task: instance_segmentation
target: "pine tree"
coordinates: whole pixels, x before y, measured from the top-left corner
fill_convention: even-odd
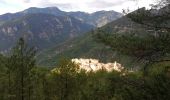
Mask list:
[[[14,85],[15,89],[14,90],[16,94],[16,99],[19,100],[31,100],[32,86],[30,86],[31,84],[31,72],[32,70],[35,66],[35,55],[36,51],[35,48],[29,48],[27,44],[25,42],[23,38],[20,38],[17,45],[14,47],[11,57],[10,55],[10,59],[9,63],[11,67],[12,66],[12,67],[13,68],[9,67],[9,71],[10,73],[8,74],[13,73],[14,77],[13,76],[14,80]],[[10,85],[10,82],[9,83]]]
[[[54,100],[54,98],[58,100],[75,100],[76,98],[75,94],[78,93],[76,91],[77,86],[76,79],[78,66],[69,60],[67,59],[61,59],[60,62],[57,67],[54,71],[52,75],[52,82],[53,86],[51,90],[52,90],[53,98]],[[56,93],[58,94],[55,94]]]
[[[170,52],[170,45],[169,47],[170,41],[170,28],[169,24],[170,12],[170,6],[168,3],[166,6],[161,8],[161,9],[156,10],[156,9],[147,10],[143,8],[144,9],[140,9],[125,16],[129,18],[133,21],[141,25],[145,28],[146,33],[148,33],[149,28],[153,32],[149,32],[150,34],[146,34],[146,36],[140,36],[136,33],[128,34],[113,34],[109,32],[103,32],[100,30],[97,31],[97,37],[96,35],[97,40],[111,47],[115,51],[117,51],[123,54],[125,54],[131,56],[136,57],[137,61],[140,61],[145,63],[144,70],[145,72],[148,67],[149,66],[155,63],[163,62],[166,61],[170,61],[170,58],[168,57],[167,57]],[[153,11],[156,11],[156,13],[154,12],[153,14]]]

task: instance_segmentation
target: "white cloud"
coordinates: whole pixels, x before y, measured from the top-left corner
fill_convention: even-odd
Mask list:
[[[137,3],[132,0],[0,0],[0,14],[8,12],[15,12],[23,10],[30,7],[45,7],[54,6],[58,7],[62,10],[69,11],[79,11],[92,12],[100,10],[113,10],[121,12],[123,8],[124,9],[129,8],[132,10],[139,8],[137,7],[147,6],[147,8],[150,3],[153,3],[153,0],[139,0],[139,2]]]

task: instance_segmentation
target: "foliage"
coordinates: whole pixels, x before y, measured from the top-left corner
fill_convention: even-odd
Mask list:
[[[108,30],[108,31],[101,29],[97,30],[94,34],[95,39],[100,42],[104,43],[106,45],[110,46],[113,50],[121,53],[122,54],[128,55],[131,56],[136,57],[137,61],[144,62],[144,71],[146,71],[147,67],[151,64],[152,64],[165,61],[170,61],[169,57],[170,49],[169,42],[170,38],[169,23],[169,5],[166,6],[160,9],[155,9],[147,10],[143,8],[126,15],[126,17],[130,18],[131,20],[137,23],[142,25],[145,30],[145,34],[147,35],[140,35],[137,33],[131,33],[125,34],[117,33],[113,33]],[[136,31],[138,29],[137,27]]]
[[[37,67],[35,65],[34,52],[31,52],[33,49],[28,48],[25,44],[22,39],[21,39],[10,56],[0,56],[0,62],[1,60],[0,68],[4,70],[0,70],[0,99],[3,100],[137,100],[135,99],[142,100],[169,100],[170,98],[169,94],[170,82],[170,74],[168,65],[162,64],[158,65],[159,69],[154,66],[150,68],[148,76],[143,76],[140,71],[134,72],[128,73],[130,72],[115,72],[117,71],[107,72],[102,70],[95,72],[86,72],[82,70],[79,70],[79,66],[67,59],[62,59],[55,69],[51,70],[45,68]],[[24,64],[24,66],[20,65]],[[27,72],[24,71],[27,70]]]

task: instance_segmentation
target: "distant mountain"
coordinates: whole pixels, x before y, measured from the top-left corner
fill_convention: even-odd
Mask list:
[[[97,27],[105,24],[120,17],[121,15],[122,14],[112,11],[102,11],[90,14],[83,12],[65,12],[55,7],[40,8],[32,7],[23,11],[15,13],[9,13],[2,15],[0,15],[0,51],[9,50],[16,42],[16,40],[20,37],[25,37],[28,41],[29,43],[34,45],[38,47],[37,48],[41,49],[48,48],[61,43],[69,39],[79,36],[88,31]]]
[[[60,10],[56,7],[52,7],[42,8],[30,7],[32,8],[29,8],[23,11],[15,13],[8,13],[1,15],[0,16],[0,21],[1,23],[6,21],[10,21],[10,20],[25,16],[25,15],[30,14],[38,14],[36,13],[49,14],[59,16],[66,16],[66,13]]]
[[[82,21],[90,24],[96,27],[101,27],[112,21],[113,21],[123,16],[121,15],[123,14],[113,11],[99,11],[91,14],[80,12],[71,12],[68,14]]]
[[[62,11],[56,7],[52,7],[42,8],[30,7],[32,8],[29,8],[19,13],[28,14],[37,14],[38,13],[49,14],[57,16],[66,16],[67,15],[66,12]]]
[[[79,36],[93,28],[94,27],[90,25],[76,19],[72,17],[66,16],[56,16],[48,14],[42,14],[38,13],[40,14],[28,14],[22,17],[17,18],[7,22],[0,26],[0,50],[6,50],[12,47],[16,42],[18,38],[23,37],[27,40],[29,44],[32,44],[36,46],[37,48],[42,49],[47,48],[65,41],[68,39],[75,38],[73,37]]]
[[[66,12],[62,11],[59,9],[55,7],[39,8],[32,7],[30,8],[25,10],[20,13],[22,13],[26,14],[31,13],[41,13],[50,14],[58,16],[66,16],[66,15],[74,17],[84,22],[92,25],[96,27],[100,27],[105,25],[106,24],[119,18],[123,15],[122,14],[115,11],[100,11],[96,12],[89,14],[91,13],[79,12],[81,11],[73,12]]]
[[[85,23],[87,23],[94,26],[95,27],[100,27],[114,20],[116,20],[116,19],[121,17],[122,15],[123,14],[113,11],[102,11],[96,12],[91,14],[83,12],[68,12],[62,11],[56,7],[52,7],[42,8],[30,7],[32,8],[29,8],[23,11],[17,13],[11,14],[13,13],[9,13],[2,15],[0,15],[0,25],[4,23],[6,21],[24,16],[28,14],[36,14],[38,13],[49,14],[57,16],[70,16],[78,19],[84,22]]]
[[[6,22],[16,18],[18,18],[22,16],[25,16],[21,13],[13,13],[15,14],[9,13],[5,13],[7,14],[0,15],[0,26]]]

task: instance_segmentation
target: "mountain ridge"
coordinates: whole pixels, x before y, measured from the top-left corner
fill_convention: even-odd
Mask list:
[[[25,35],[29,35],[29,42],[31,41],[30,37],[36,38],[34,36],[38,37],[37,36],[37,34],[42,35],[37,38],[38,39],[33,39],[35,43],[31,42],[30,44],[36,44],[34,45],[41,49],[51,47],[54,45],[60,44],[60,43],[65,41],[70,38],[69,37],[73,38],[77,36],[79,36],[93,29],[97,26],[95,21],[101,19],[99,18],[103,18],[101,16],[105,16],[105,14],[103,15],[98,14],[97,17],[94,15],[92,15],[96,17],[89,20],[97,19],[93,22],[91,21],[93,24],[90,23],[84,19],[84,21],[80,20],[74,16],[78,15],[77,14],[77,13],[82,14],[86,14],[85,12],[65,12],[55,7],[39,8],[34,7],[15,13],[9,13],[1,15],[0,16],[0,35],[1,35],[0,39],[0,43],[1,47],[0,46],[0,51],[5,50],[5,52],[9,50],[16,42],[19,37],[28,37]],[[115,19],[111,17],[111,18],[107,20],[107,16],[109,17],[109,15],[113,12],[109,12],[108,16],[107,14],[106,17],[106,21],[104,18],[104,24]],[[57,34],[60,33],[60,38],[53,34]],[[92,16],[88,13],[85,17],[86,18],[88,16]],[[103,20],[101,21],[96,21],[103,24]],[[63,17],[58,19],[54,17]],[[38,38],[40,37],[44,39],[42,39]],[[115,17],[114,12],[113,14]],[[102,13],[104,12],[103,10]],[[70,15],[73,14],[72,16]],[[56,29],[59,28],[61,29]],[[42,46],[45,45],[47,46]]]
[[[74,17],[80,20],[80,19],[84,19],[80,21],[83,21],[87,23],[96,26],[94,27],[99,27],[95,24],[100,24],[98,23],[97,23],[97,19],[98,19],[105,16],[106,16],[110,15],[110,19],[109,16],[107,21],[106,19],[106,22],[101,25],[105,25],[105,24],[114,20],[122,16],[122,14],[114,11],[112,9],[112,11],[98,11],[90,14],[90,13],[83,12],[79,11],[75,12],[67,12],[63,11],[56,7],[50,7],[42,8],[33,7],[26,9],[22,11],[15,13],[8,13],[1,15],[0,16],[0,24],[1,22],[0,26],[3,22],[4,24],[4,21],[9,21],[9,20],[24,16],[27,14],[42,13],[47,14],[51,14],[57,16],[69,16]],[[95,15],[98,14],[100,15],[99,13],[101,13],[101,15],[101,17],[100,17],[96,19],[97,18],[93,18],[99,15]],[[103,12],[104,12],[105,12],[105,14],[109,13],[107,14],[109,15],[102,15]],[[94,25],[91,21],[95,22],[95,23]],[[81,16],[82,15],[84,16]],[[96,21],[93,21],[94,20]]]

